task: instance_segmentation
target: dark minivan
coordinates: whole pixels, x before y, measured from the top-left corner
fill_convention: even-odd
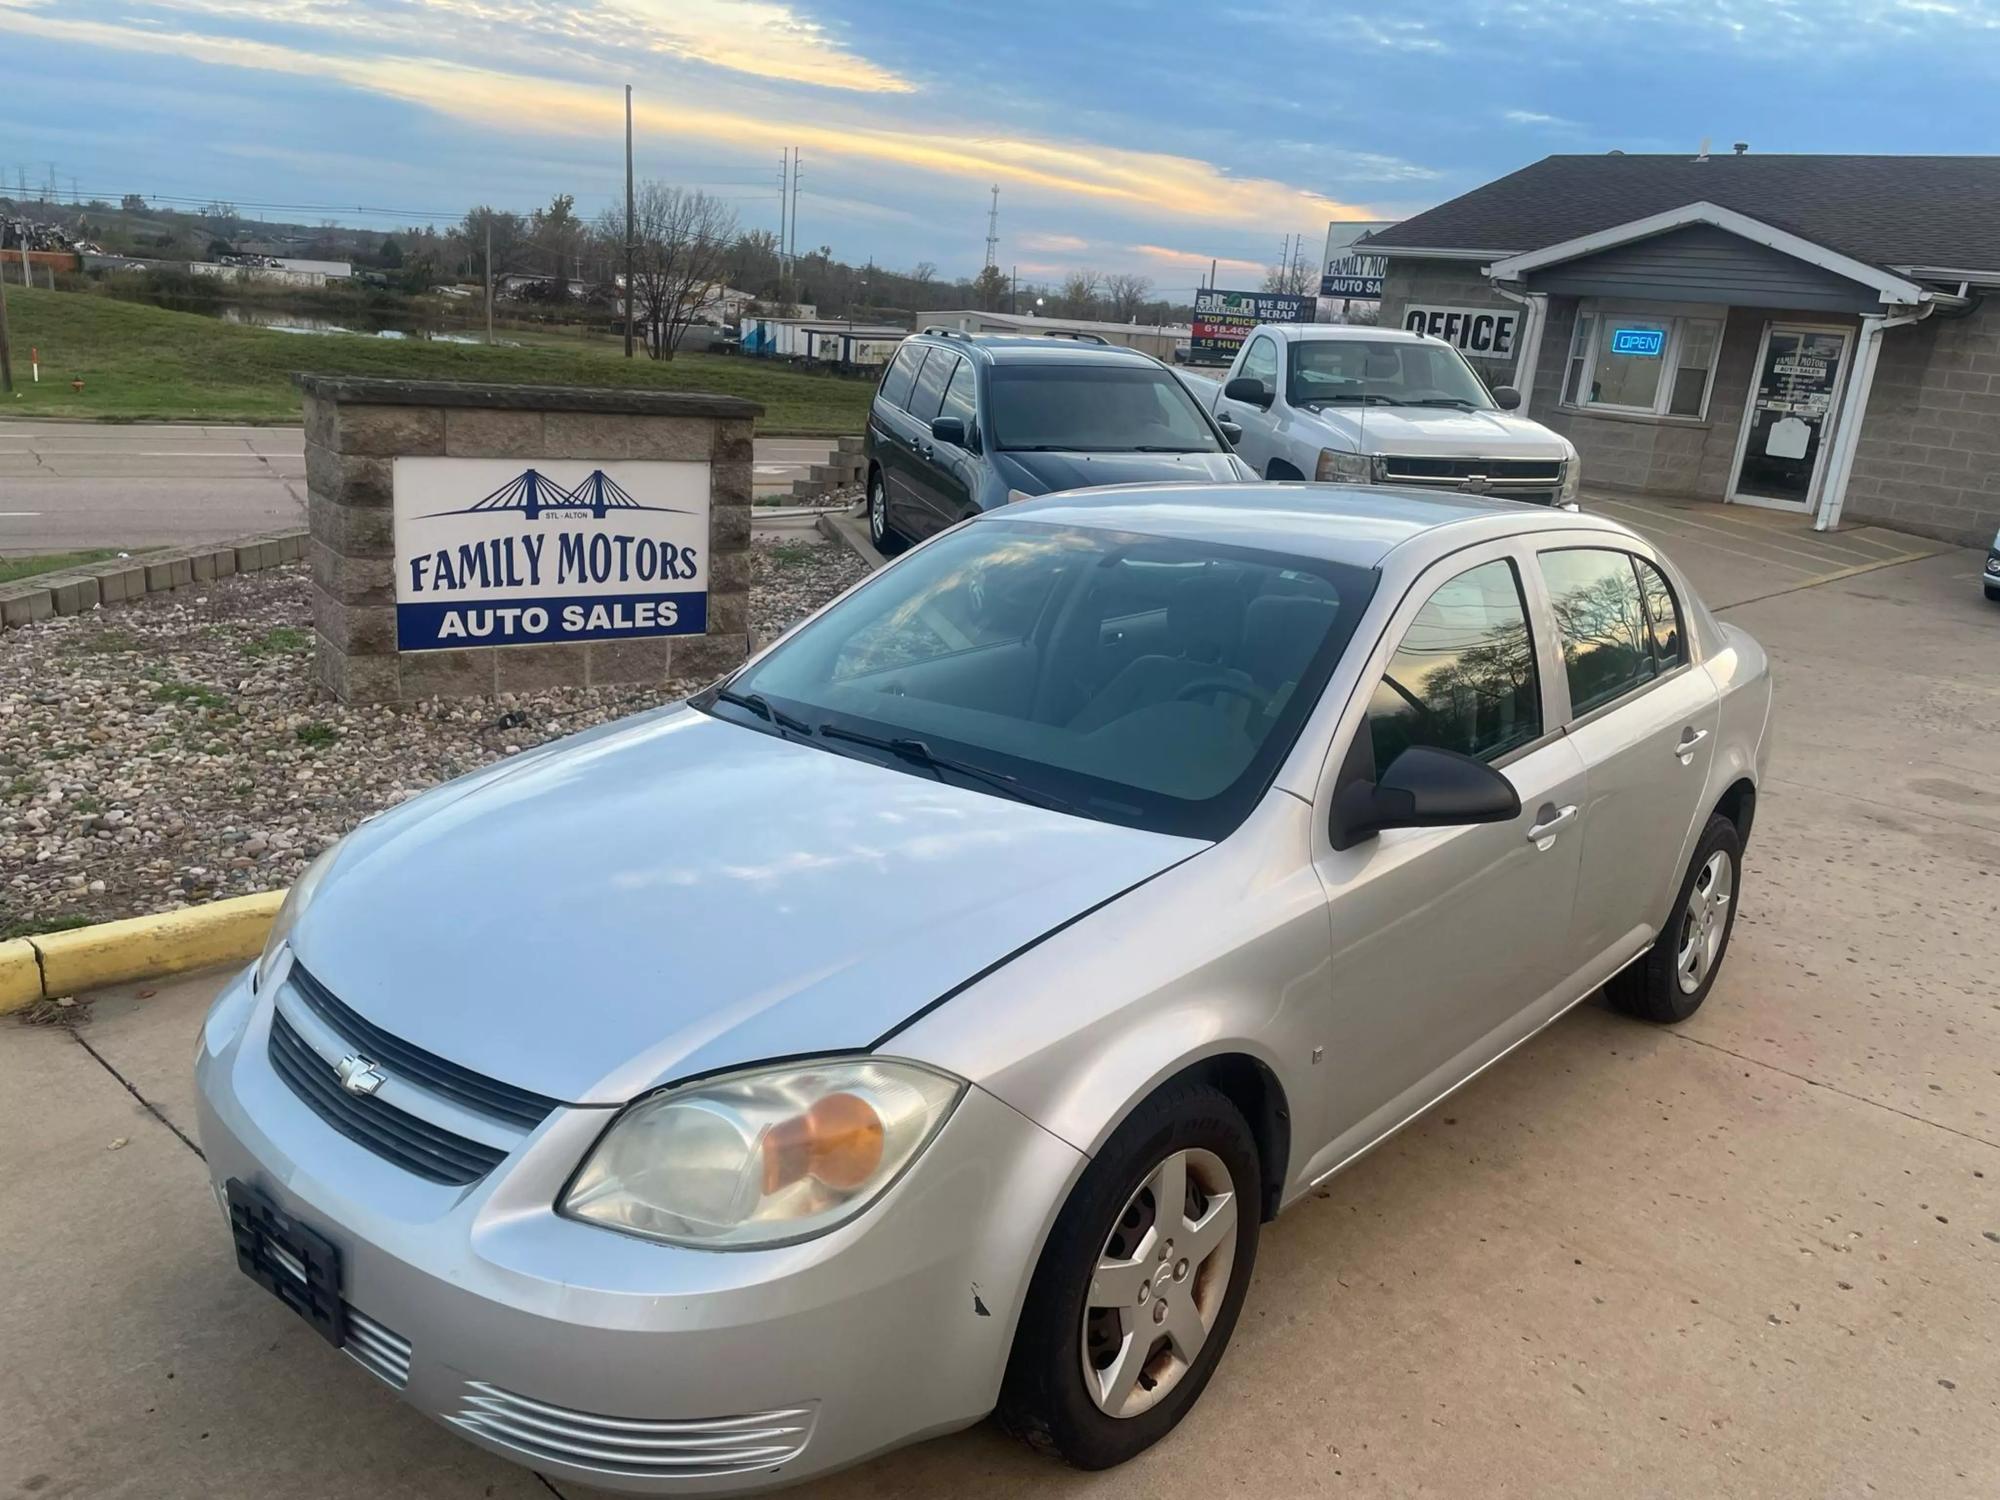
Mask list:
[[[874,396],[865,437],[870,538],[885,554],[1014,499],[1063,490],[1136,482],[1255,480],[1256,475],[1236,457],[1210,417],[1166,365],[1134,349],[1056,337],[983,336],[928,330],[901,343]]]

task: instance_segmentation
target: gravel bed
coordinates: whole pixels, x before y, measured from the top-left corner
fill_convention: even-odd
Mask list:
[[[693,680],[619,688],[571,689],[389,707],[349,706],[321,699],[314,684],[309,575],[299,564],[0,633],[0,938],[156,911],[288,885],[315,854],[371,814],[436,784],[532,746],[683,695],[702,684]],[[801,537],[756,542],[751,627],[766,640],[865,575],[866,566],[843,547]]]
[[[776,494],[759,498],[753,503],[757,508],[772,507],[808,508],[818,510],[835,510],[852,508],[861,504],[865,495],[865,485],[858,483],[837,487],[821,495],[808,497],[795,497]]]

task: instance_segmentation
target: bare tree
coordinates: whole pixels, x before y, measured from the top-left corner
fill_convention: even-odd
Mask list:
[[[1318,268],[1317,263],[1308,263],[1296,257],[1290,263],[1267,268],[1262,281],[1262,290],[1276,293],[1307,294],[1315,288]]]
[[[920,286],[928,284],[935,280],[937,273],[937,268],[934,263],[927,261],[919,261],[909,274],[909,279]]]
[[[1097,309],[1097,292],[1102,279],[1094,270],[1080,269],[1067,274],[1063,281],[1060,302],[1064,315],[1074,318],[1089,318]]]
[[[1132,273],[1116,273],[1105,278],[1105,294],[1113,321],[1130,322],[1136,318],[1146,303],[1153,284],[1150,278]]]
[[[689,327],[713,304],[717,292],[723,285],[740,229],[736,213],[721,201],[699,191],[690,191],[650,180],[640,184],[635,195],[634,318],[641,323],[648,352],[655,359],[671,359]],[[623,240],[623,216],[611,211],[599,224],[599,234]]]
[[[993,266],[985,266],[972,283],[972,291],[978,308],[988,311],[997,311],[1008,290],[1007,276]]]

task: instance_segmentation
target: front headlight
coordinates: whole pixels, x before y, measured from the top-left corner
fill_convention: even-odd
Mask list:
[[[1557,505],[1569,508],[1578,508],[1581,482],[1581,459],[1573,453],[1563,463],[1562,478],[1557,500]]]
[[[600,1138],[560,1201],[559,1211],[569,1217],[669,1243],[708,1248],[766,1247],[819,1236],[860,1213],[902,1175],[940,1128],[966,1087],[961,1081],[907,1061],[836,1059],[761,1069],[662,1091],[629,1107]]]
[[[336,843],[317,857],[289,890],[273,922],[257,967],[254,985],[255,992],[262,993],[278,965],[296,923],[312,899],[320,883],[331,866],[340,844]]]
[[[1316,466],[1315,479],[1320,482],[1370,483],[1373,474],[1369,456],[1322,448]]]

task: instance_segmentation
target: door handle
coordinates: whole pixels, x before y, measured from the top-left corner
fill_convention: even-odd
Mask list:
[[[1705,728],[1697,729],[1691,727],[1684,730],[1674,752],[1684,766],[1690,764],[1693,750],[1709,737],[1710,731]]]
[[[1575,805],[1566,805],[1559,809],[1550,804],[1544,804],[1538,814],[1538,821],[1527,830],[1526,840],[1545,848],[1552,842],[1555,835],[1574,818],[1578,810]]]

